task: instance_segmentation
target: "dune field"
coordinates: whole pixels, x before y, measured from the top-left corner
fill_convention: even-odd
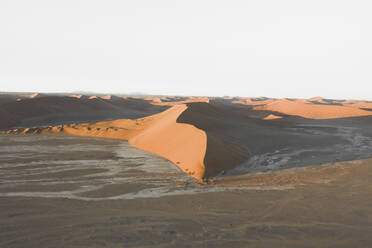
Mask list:
[[[18,96],[3,95],[0,99],[10,99],[2,104],[2,122],[0,127],[8,133],[20,133],[24,134],[39,133],[53,133],[129,140],[130,144],[140,149],[164,157],[193,177],[200,180],[215,176],[247,163],[254,156],[271,153],[285,149],[292,152],[299,151],[305,155],[303,165],[325,163],[343,159],[335,157],[337,150],[348,149],[348,142],[358,142],[354,136],[367,140],[365,146],[368,146],[370,131],[369,123],[372,118],[372,112],[366,109],[370,102],[362,101],[330,100],[317,97],[310,99],[269,99],[265,98],[229,99],[217,98],[153,97],[135,98],[106,95],[98,96],[69,95],[65,96],[44,96],[34,93],[17,98]],[[306,152],[315,154],[321,152],[325,154],[316,160],[306,157]],[[348,154],[348,159],[364,158],[367,154],[360,155]],[[116,119],[107,121],[98,121],[102,119]],[[356,150],[356,144],[349,144]],[[361,145],[360,152],[365,148]]]
[[[123,247],[176,247],[239,247],[243,244],[250,244],[254,247],[304,247],[348,247],[353,243],[366,248],[372,241],[366,233],[371,227],[370,184],[372,149],[372,102],[358,100],[335,100],[318,97],[307,99],[291,99],[220,97],[140,96],[67,94],[42,94],[32,93],[0,93],[0,172],[0,207],[6,226],[0,234],[12,238],[0,240],[0,247],[22,247],[31,239],[32,247],[41,247],[48,243],[48,238],[39,233],[46,233],[50,236],[68,239],[71,247]],[[74,219],[79,213],[74,207],[88,209],[80,221]],[[56,219],[56,227],[46,230],[44,223]],[[69,223],[77,234],[61,229]],[[22,200],[29,210],[25,210],[17,204]],[[41,208],[51,214],[31,212]],[[53,247],[63,247],[55,237]],[[306,239],[308,246],[298,246]],[[29,221],[35,221],[36,227],[29,225]],[[16,232],[17,225],[23,226]]]

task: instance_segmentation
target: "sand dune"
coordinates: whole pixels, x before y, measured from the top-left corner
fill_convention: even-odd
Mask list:
[[[324,98],[319,96],[318,97],[314,97],[307,99],[310,101],[316,101],[325,103]]]
[[[283,117],[272,114],[270,114],[263,119],[266,120],[279,119],[283,118]]]
[[[128,140],[134,146],[146,151],[159,155],[168,159],[180,168],[186,173],[197,179],[202,179],[205,173],[204,162],[203,162],[206,150],[206,144],[207,140],[205,132],[191,125],[182,123],[177,123],[176,120],[187,107],[186,105],[178,105],[159,114],[136,120],[122,120],[102,122],[91,124],[76,124],[43,128],[27,128],[20,131],[14,131],[14,132],[26,134],[35,133],[62,133],[81,136],[102,137]]]
[[[207,139],[205,132],[191,125],[176,122],[177,118],[188,108],[183,104],[181,105],[177,105],[162,113],[148,118],[151,118],[151,122],[144,130],[134,137],[129,140],[132,145],[146,151],[159,155],[168,159],[182,169],[186,173],[197,179],[202,179],[205,174],[204,158],[206,153]]]
[[[109,100],[112,98],[112,95],[107,95],[99,97],[102,99]]]
[[[30,99],[35,98],[41,95],[38,93],[31,93],[33,94],[27,94],[21,96],[23,97],[28,98],[32,98]]]
[[[354,107],[352,108],[367,109],[372,109],[372,102],[362,101],[346,101],[342,103],[345,106]]]
[[[70,95],[69,97],[78,98],[79,99],[83,97],[83,95],[81,94],[72,94],[74,95]]]
[[[176,97],[174,98],[153,98],[152,97],[151,102],[153,105],[164,106],[174,106],[179,104],[183,104],[197,102],[204,102],[209,103],[209,98],[205,97],[195,97],[197,98],[191,97],[184,97],[182,98]]]
[[[227,137],[230,130],[220,127],[229,121],[229,114],[224,111],[220,108],[208,103],[201,102],[199,103],[187,103],[188,108],[178,117],[177,122],[190,124],[206,132],[207,136],[207,148],[204,160],[205,170],[205,177],[213,177],[220,173],[231,169],[245,162],[249,157],[249,152],[242,147],[233,142]]]
[[[187,105],[183,104],[176,105],[165,111],[151,116],[135,120],[124,119],[104,122],[76,124],[53,126],[45,128],[34,128],[18,129],[8,132],[11,133],[35,134],[42,133],[59,133],[84,136],[111,138],[128,140],[130,144],[138,148],[158,155],[166,158],[172,162],[186,173],[199,180],[216,175],[223,171],[228,170],[240,164],[248,159],[248,154],[238,146],[228,142],[219,135],[209,133],[208,120],[202,117],[213,111],[213,107],[206,103],[192,103]],[[217,121],[220,121],[225,117],[216,113]],[[201,125],[202,129],[197,127]]]
[[[47,95],[46,94],[34,93],[30,94],[18,93],[1,93],[0,91],[0,105],[9,102],[15,101],[19,101],[36,98],[42,97]]]
[[[233,99],[232,103],[245,105],[254,106],[259,106],[269,104],[276,101],[275,99],[259,98],[240,98],[242,99],[234,100]]]
[[[161,103],[161,99],[158,97],[148,97],[144,98],[144,100],[149,101],[153,103]]]
[[[277,112],[288,115],[299,116],[306,118],[315,119],[322,119],[343,118],[372,115],[372,112],[354,108],[346,106],[322,105],[318,104],[310,104],[292,101],[285,99],[280,100],[272,102],[264,106],[258,106],[253,108],[256,110],[266,110],[270,111]]]

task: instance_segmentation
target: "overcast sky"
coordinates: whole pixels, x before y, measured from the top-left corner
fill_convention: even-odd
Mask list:
[[[187,0],[181,1],[131,0],[0,0],[0,91],[30,91],[53,92],[90,91],[106,93],[123,93],[140,92],[152,94],[265,96],[274,97],[303,97],[322,96],[332,98],[345,98],[372,99],[372,1],[345,1],[265,0],[249,1]]]

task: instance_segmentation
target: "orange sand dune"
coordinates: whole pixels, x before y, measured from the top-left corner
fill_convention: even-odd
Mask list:
[[[197,106],[182,104],[176,105],[158,114],[134,120],[124,119],[94,123],[90,124],[87,123],[52,126],[45,128],[31,128],[10,130],[8,133],[21,133],[25,134],[52,133],[68,134],[72,135],[123,139],[128,140],[130,144],[145,151],[153,153],[168,159],[189,175],[199,180],[214,176],[221,172],[232,168],[248,159],[248,155],[237,146],[224,141],[215,135],[209,135],[208,127],[204,130],[197,127],[196,126],[207,122],[203,118],[205,111],[210,112],[211,110],[209,104],[203,103],[207,105],[195,105]],[[217,117],[223,119],[223,115]]]
[[[158,97],[148,97],[144,98],[144,100],[149,101],[153,103],[161,103],[161,99]]]
[[[372,109],[372,102],[362,101],[346,101],[342,103],[345,107],[346,106],[357,108],[361,108]]]
[[[232,103],[245,105],[256,106],[264,105],[269,104],[276,101],[276,99],[272,99],[256,98],[243,98],[238,100],[232,101]]]
[[[187,105],[181,104],[183,105],[177,105],[160,114],[150,117],[152,119],[150,125],[136,136],[129,140],[130,144],[140,149],[159,155],[168,159],[179,167],[185,172],[197,179],[203,178],[205,171],[204,160],[207,144],[207,140],[206,133],[192,125],[176,122],[177,119],[183,111],[187,109]]]
[[[206,133],[192,125],[175,122],[180,115],[188,107],[185,105],[177,105],[161,113],[135,120],[126,119],[88,124],[87,123],[55,126],[46,128],[28,128],[21,130],[12,130],[7,133],[21,133],[25,134],[38,133],[61,133],[82,136],[101,137],[128,140],[130,144],[140,149],[159,155],[168,159],[180,168],[186,173],[199,180],[203,178],[205,170],[204,163],[207,142]]]
[[[326,100],[325,102],[323,97],[318,97],[320,96],[316,97],[313,97],[307,100],[311,101],[315,101],[321,103],[326,103]]]
[[[168,159],[180,168],[186,173],[197,179],[203,179],[205,170],[203,160],[205,155],[207,138],[205,132],[191,125],[182,123],[177,123],[176,120],[187,107],[183,104],[177,105],[161,113],[135,120],[124,119],[115,121],[101,122],[93,124],[82,124],[65,126],[51,127],[43,130],[42,132],[51,133],[63,133],[81,136],[103,137],[128,140],[130,144],[140,149],[159,155]]]
[[[69,97],[78,98],[79,99],[83,97],[83,95],[81,94],[72,94],[74,95],[70,95]]]
[[[291,100],[293,101],[302,103],[311,104],[311,101],[307,99],[293,99],[295,100]]]
[[[110,95],[107,95],[99,97],[102,99],[109,100],[113,99],[112,98],[112,96]]]
[[[188,108],[181,114],[177,120],[179,122],[193,125],[207,133],[207,149],[204,160],[205,170],[205,177],[211,177],[215,176],[221,172],[229,170],[245,162],[250,156],[249,152],[239,144],[229,138],[229,127],[225,124],[230,120],[236,120],[237,115],[223,109],[212,104],[201,102],[196,103],[187,103]],[[241,134],[241,130],[237,131]]]
[[[30,99],[35,98],[39,96],[39,93],[31,93],[33,94],[28,94],[22,95],[20,96],[27,98],[32,98]]]
[[[266,120],[279,119],[283,118],[283,117],[272,114],[270,114],[263,119]]]
[[[254,107],[255,110],[264,110],[277,112],[288,115],[300,116],[305,118],[316,119],[323,119],[342,118],[372,115],[372,112],[345,106],[325,105],[314,104],[310,104],[293,101],[283,99],[266,105]]]
[[[277,99],[260,97],[261,98],[239,98],[239,100],[232,101],[232,103],[240,104],[244,105],[253,106],[261,106],[277,102],[279,101],[279,102],[284,100],[285,101],[291,101],[303,103],[310,103],[308,100],[304,99],[292,99],[292,100],[285,98],[281,99]]]
[[[174,106],[179,104],[183,104],[195,102],[204,102],[209,103],[209,98],[205,97],[197,97],[195,98],[191,97],[184,100],[180,100],[176,98],[175,99],[169,98],[146,98],[146,100],[150,100],[151,102],[151,104],[159,106]]]

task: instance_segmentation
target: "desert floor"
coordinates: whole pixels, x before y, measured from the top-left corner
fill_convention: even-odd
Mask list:
[[[332,163],[327,165],[293,168],[274,172],[219,176],[205,185],[187,176],[167,160],[131,147],[125,141],[63,136],[15,136],[1,135],[0,140],[0,247],[215,247],[372,247],[372,185],[370,181],[372,174],[372,159]]]

